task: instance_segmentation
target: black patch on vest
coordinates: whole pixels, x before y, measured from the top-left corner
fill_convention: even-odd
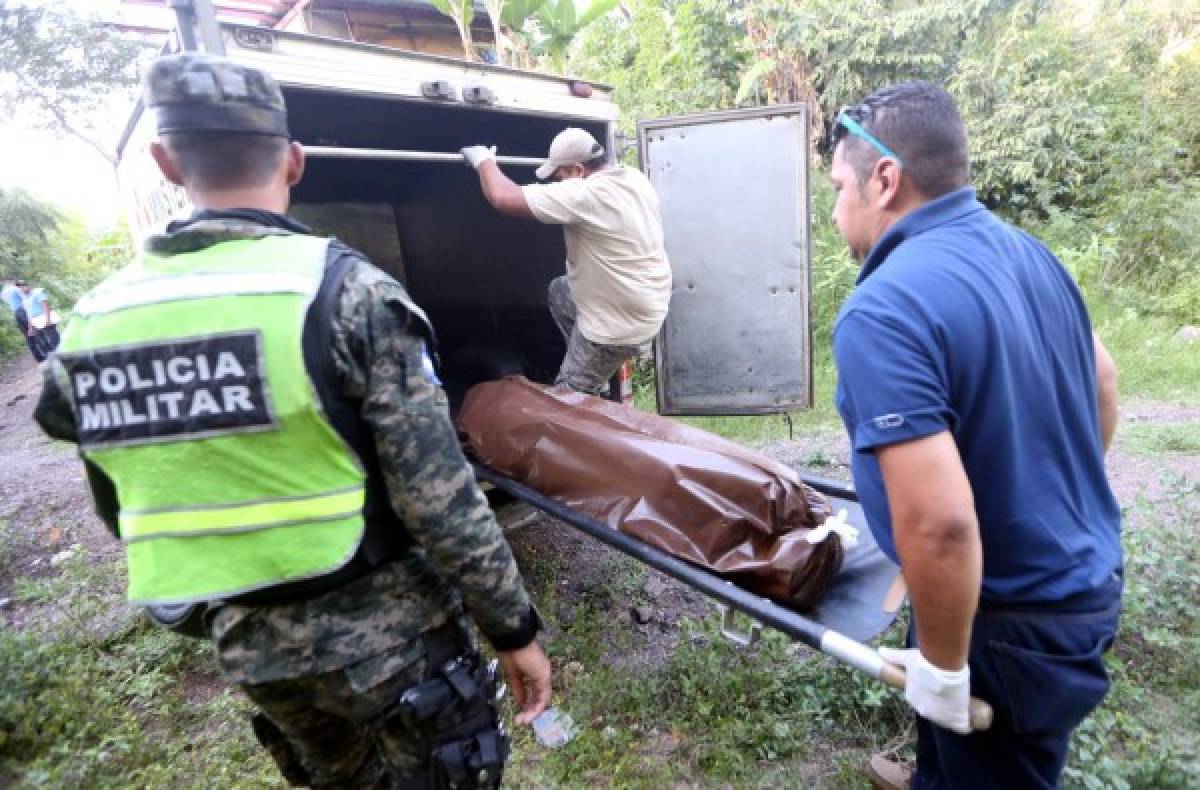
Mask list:
[[[58,355],[69,379],[81,446],[88,447],[185,440],[230,433],[269,429],[276,424],[267,399],[259,331],[250,331],[126,346],[112,349]]]

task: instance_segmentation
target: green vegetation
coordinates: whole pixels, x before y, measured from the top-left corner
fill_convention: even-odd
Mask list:
[[[593,0],[585,7],[579,8],[574,0],[484,0],[484,8],[488,14],[493,36],[492,55],[496,63],[523,67],[546,66],[560,73],[565,72],[568,52],[579,33],[598,19],[614,10],[619,0]],[[453,20],[458,30],[466,59],[472,61],[477,59],[477,50],[482,48],[473,41],[471,28],[475,13],[474,0],[430,0],[436,9]]]
[[[215,679],[209,647],[197,641],[182,639],[131,616],[115,634],[94,640],[60,633],[47,638],[29,633],[0,633],[0,678],[6,693],[0,698],[0,779],[7,775],[18,787],[275,787],[274,769],[254,739],[247,723],[249,707]]]
[[[0,3],[0,105],[7,119],[19,118],[21,123],[45,128],[80,139],[115,166],[116,157],[111,145],[117,131],[110,108],[132,102],[137,82],[136,58],[155,49],[145,37],[122,35],[96,18],[63,3]]]
[[[1143,424],[1129,426],[1123,430],[1123,436],[1130,451],[1140,455],[1152,457],[1164,454],[1200,455],[1200,422],[1189,423]]]
[[[626,133],[638,118],[777,101],[803,101],[813,110],[814,161],[821,162],[824,122],[836,108],[888,82],[915,76],[944,80],[959,99],[970,127],[980,196],[992,207],[1048,242],[1081,284],[1098,331],[1118,360],[1124,397],[1200,406],[1200,345],[1178,335],[1181,324],[1200,324],[1200,118],[1193,109],[1200,103],[1200,1],[971,0],[957,3],[804,0],[627,0],[573,37],[571,70],[615,85]],[[576,577],[578,557],[555,554],[513,540],[538,604],[557,630],[547,646],[557,671],[558,701],[581,725],[580,737],[558,751],[543,750],[521,729],[509,778],[514,786],[862,786],[856,767],[873,751],[908,749],[910,716],[899,696],[771,632],[749,649],[720,640],[713,615],[682,620],[663,633],[664,655],[643,656],[647,637],[622,615],[631,605],[653,602],[644,590],[642,566],[608,554],[589,589],[565,594],[560,582]],[[0,645],[0,785],[20,787],[282,787],[249,731],[246,704],[217,678],[209,647],[151,627],[123,604],[120,558],[77,556],[53,567],[28,561],[47,549],[0,522],[0,575],[12,580]],[[1070,788],[1184,788],[1200,773],[1200,625],[1194,603],[1200,583],[1199,421],[1185,417],[1122,426],[1113,464],[1161,463],[1162,475],[1124,506],[1128,588],[1121,635],[1108,661],[1114,690],[1078,730],[1064,782]],[[93,237],[80,224],[18,191],[0,191],[0,276],[28,276],[64,305],[129,255],[122,232]],[[833,320],[858,271],[829,221],[831,194],[819,171],[812,180],[814,410],[790,416],[797,434],[837,437],[829,343]],[[748,445],[788,438],[787,421],[762,417],[689,420]],[[526,23],[564,5],[509,1],[505,25],[521,58],[548,54]],[[22,347],[7,318],[0,322],[0,357]],[[638,405],[654,403],[648,371],[638,370]],[[820,472],[833,460],[817,449],[804,462]],[[898,643],[902,624],[884,638]]]
[[[677,781],[701,781],[707,784],[761,782],[791,784],[807,772],[814,780],[836,780],[842,772],[838,764],[851,754],[882,745],[884,739],[862,726],[867,720],[883,732],[905,730],[902,701],[878,686],[771,631],[752,648],[739,648],[722,639],[713,619],[679,623],[680,645],[665,663],[639,673],[603,662],[613,652],[608,635],[588,629],[574,629],[553,645],[555,659],[588,667],[588,671],[573,682],[568,709],[584,725],[582,735],[562,750],[546,753],[533,746],[521,749],[512,773],[522,786],[571,786],[602,779],[618,786],[666,787]]]
[[[137,82],[136,60],[153,49],[145,38],[124,36],[94,18],[51,3],[0,3],[0,106],[7,120],[80,138],[114,166],[117,160],[110,141],[117,139],[111,107],[131,103]],[[131,245],[124,227],[98,232],[86,228],[80,218],[68,215],[20,189],[0,188],[0,279],[23,277],[36,287],[44,287],[56,309],[64,315],[80,294],[129,257]],[[0,363],[6,360],[25,345],[5,307],[0,310]]]
[[[826,157],[825,126],[837,109],[890,82],[918,78],[942,81],[959,101],[972,143],[973,177],[981,199],[1006,217],[1043,238],[1064,258],[1091,256],[1092,269],[1080,277],[1094,308],[1131,307],[1142,317],[1161,317],[1167,328],[1200,323],[1200,188],[1200,123],[1194,111],[1200,89],[1200,0],[1150,0],[1137,4],[1067,0],[975,0],[953,3],[811,0],[629,0],[624,14],[603,18],[581,36],[573,65],[578,73],[614,84],[627,135],[638,118],[777,102],[802,102],[810,108],[816,160]],[[813,310],[835,311],[842,291],[824,277],[831,273],[824,255],[841,255],[839,244],[823,244],[819,231],[827,213],[815,211]],[[825,315],[816,314],[814,335],[818,349],[828,327]]]
[[[32,196],[22,189],[0,189],[0,279],[27,278],[32,286],[45,288],[55,309],[66,315],[67,310],[85,290],[129,260],[132,254],[132,243],[126,228],[120,227],[101,232],[89,231],[79,218],[64,215],[60,210]],[[25,345],[6,306],[0,306],[0,362],[5,361],[19,349],[23,351]]]
[[[36,553],[35,538],[4,526],[0,531],[0,574],[15,580],[11,593],[23,627],[0,629],[0,771],[0,785],[19,787],[274,787],[273,768],[255,741],[247,723],[249,707],[217,678],[210,645],[159,629],[124,605],[124,572],[117,555],[98,560],[78,549],[53,568],[44,560],[32,570],[21,559]]]
[[[580,737],[556,751],[541,749],[524,728],[516,733],[516,754],[508,776],[514,787],[584,786],[661,787],[683,782],[702,785],[862,787],[857,768],[875,750],[906,751],[911,724],[900,696],[770,630],[751,648],[739,648],[719,637],[716,615],[678,621],[669,632],[673,649],[663,659],[638,659],[647,638],[621,615],[632,605],[656,603],[643,589],[644,568],[628,558],[610,555],[594,569],[588,587],[569,594],[561,593],[560,580],[575,577],[575,561],[516,538],[517,551],[540,608],[557,626],[548,648],[557,670],[557,702],[580,724]],[[37,627],[0,633],[0,782],[17,787],[281,787],[268,759],[252,740],[246,703],[216,677],[209,646],[155,628],[121,606],[123,575],[116,557],[100,562],[80,556],[61,565],[55,574],[19,584],[13,604]],[[1126,509],[1127,589],[1121,636],[1108,661],[1114,687],[1105,704],[1078,729],[1064,784],[1070,788],[1185,788],[1200,769],[1200,618],[1194,608],[1194,592],[1200,585],[1200,549],[1190,528],[1200,521],[1200,482],[1168,475],[1160,496],[1136,501]],[[26,538],[0,530],[0,556],[6,574],[18,575],[11,558],[24,552]],[[898,622],[883,639],[898,645],[904,626]]]
[[[585,729],[581,736],[560,751],[543,753],[524,736],[512,774],[525,786],[583,786],[601,779],[620,786],[656,787],[694,781],[703,785],[847,787],[863,785],[856,769],[875,750],[905,748],[908,719],[900,697],[771,631],[757,646],[744,650],[720,639],[714,619],[679,624],[678,646],[667,663],[636,672],[611,662],[633,638],[626,627],[596,620],[574,620],[550,646],[559,667],[575,662],[587,669],[571,681],[565,705]],[[1185,788],[1196,777],[1200,721],[1200,621],[1193,607],[1194,590],[1200,585],[1200,550],[1187,527],[1200,519],[1200,487],[1195,480],[1173,478],[1160,500],[1138,502],[1126,510],[1129,583],[1121,638],[1108,663],[1114,689],[1104,704],[1077,732],[1064,784],[1073,788]],[[883,639],[898,645],[904,625],[898,623]],[[615,607],[628,606],[631,600],[622,593],[610,603]],[[553,599],[541,598],[542,611],[553,611]]]
[[[1122,307],[1109,301],[1093,299],[1091,304],[1095,328],[1115,357],[1120,371],[1120,388],[1123,396],[1151,397],[1173,402],[1195,404],[1200,402],[1200,343],[1185,341],[1176,334],[1177,326],[1164,317],[1140,315],[1135,308]]]
[[[1200,768],[1200,617],[1195,610],[1195,591],[1200,588],[1200,547],[1193,532],[1200,521],[1200,480],[1178,476],[1167,480],[1167,495],[1154,502],[1141,498],[1125,509],[1126,586],[1120,636],[1107,664],[1114,685],[1103,705],[1076,730],[1070,761],[1063,780],[1070,786],[1092,788],[1183,788],[1193,786]]]

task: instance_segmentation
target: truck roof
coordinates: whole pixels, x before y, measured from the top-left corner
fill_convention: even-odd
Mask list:
[[[619,114],[608,85],[520,69],[309,34],[222,23],[219,28],[228,58],[269,71],[286,91],[289,87],[425,101],[421,83],[446,81],[460,88],[478,86],[489,88],[495,100],[488,106],[501,111],[594,121],[614,122]],[[117,145],[118,158],[122,157],[145,108],[139,99]],[[589,98],[572,94],[572,85],[584,82],[593,89]]]

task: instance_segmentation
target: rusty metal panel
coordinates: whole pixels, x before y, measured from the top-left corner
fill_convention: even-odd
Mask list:
[[[639,123],[639,151],[643,168],[658,192],[674,284],[668,317],[655,345],[659,413],[676,415],[777,413],[811,406],[810,254],[808,176],[808,122],[803,105],[783,106],[670,118]]]

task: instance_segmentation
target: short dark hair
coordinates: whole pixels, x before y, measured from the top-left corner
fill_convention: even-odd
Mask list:
[[[602,152],[599,156],[582,163],[586,171],[590,173],[605,168],[609,163],[607,154]]]
[[[924,197],[932,199],[970,184],[970,167],[966,130],[953,98],[939,85],[924,81],[912,81],[889,86],[872,93],[858,105],[844,110],[848,116],[895,153],[902,163],[902,171]],[[871,143],[853,134],[835,119],[830,137],[833,147],[843,143],[843,155],[854,170],[860,184],[864,184],[881,154]]]
[[[222,190],[244,188],[263,185],[271,178],[287,148],[288,141],[284,137],[258,134],[201,132],[203,133],[170,133],[162,135],[162,141],[181,172],[185,183],[203,190]]]

